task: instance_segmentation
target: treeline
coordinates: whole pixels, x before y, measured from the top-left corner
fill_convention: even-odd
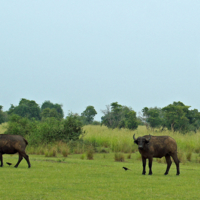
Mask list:
[[[62,139],[63,140],[71,140],[79,137],[82,133],[82,127],[89,124],[98,125],[104,125],[112,129],[117,128],[137,129],[138,125],[146,125],[147,128],[153,129],[160,129],[160,131],[167,129],[173,131],[184,133],[191,131],[196,132],[200,127],[200,114],[197,109],[190,110],[190,106],[186,106],[181,102],[174,102],[162,108],[153,107],[144,107],[138,117],[132,108],[118,104],[118,102],[114,102],[107,106],[105,110],[102,110],[101,122],[94,121],[94,118],[97,112],[93,106],[87,106],[85,110],[80,114],[74,113],[69,113],[64,119],[64,113],[61,104],[55,104],[49,101],[45,101],[40,107],[34,100],[21,99],[18,106],[11,105],[8,111],[3,112],[3,106],[0,106],[0,123],[8,121],[9,127],[7,133],[16,134],[20,131],[22,135],[30,135],[33,131],[35,136],[40,136],[40,141],[43,141],[42,137],[51,139],[47,139],[47,141],[52,140],[51,136],[56,140]],[[70,126],[73,130],[73,137],[69,135],[70,131],[65,127]],[[39,133],[35,133],[36,128]],[[16,127],[18,123],[20,127]]]
[[[64,113],[61,104],[53,104],[53,103],[49,101],[45,101],[41,106],[41,108],[36,102],[32,100],[28,100],[24,98],[20,100],[19,105],[15,106],[12,104],[8,111],[3,112],[3,106],[0,105],[0,124],[4,122],[5,122],[9,121],[12,115],[15,114],[21,117],[22,117],[26,118],[30,120],[34,120],[43,121],[48,118],[54,118],[60,120],[64,118]],[[82,112],[80,116],[77,114],[73,114],[77,116],[83,125],[92,124],[92,123],[96,124],[100,124],[100,122],[96,122],[95,123],[94,118],[97,113],[93,106],[87,106],[87,108]]]
[[[62,142],[74,141],[80,139],[80,135],[83,135],[83,125],[93,123],[94,121],[94,117],[97,113],[93,107],[94,106],[88,106],[84,112],[79,116],[78,114],[70,113],[64,119],[64,113],[61,104],[54,104],[48,100],[44,102],[41,107],[33,100],[21,99],[18,106],[11,105],[8,111],[3,112],[1,105],[0,110],[0,123],[8,122],[7,130],[4,134],[18,134],[28,138],[30,144],[34,145],[41,144],[49,143],[57,141],[64,141]]]
[[[141,122],[142,120],[147,127],[153,129],[157,128],[161,128],[162,131],[166,128],[174,132],[178,132],[185,133],[191,131],[192,131],[196,132],[200,127],[200,113],[197,109],[189,110],[190,106],[187,106],[183,104],[183,103],[179,101],[180,102],[173,102],[173,104],[169,104],[168,106],[161,108],[153,107],[155,108],[149,108],[147,107],[143,108],[142,112],[142,116],[140,116]]]

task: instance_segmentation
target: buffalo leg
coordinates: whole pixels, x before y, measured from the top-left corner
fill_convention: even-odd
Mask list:
[[[178,154],[173,154],[171,155],[176,165],[177,170],[177,174],[175,175],[179,175],[180,174],[179,165],[179,161],[177,155]]]
[[[1,153],[0,154],[0,159],[1,163],[0,167],[3,167],[3,157]]]
[[[26,160],[28,164],[28,168],[32,167],[31,166],[29,159],[29,157],[26,153],[22,153],[22,155]]]
[[[16,169],[23,158],[21,154],[19,152],[19,158],[17,164],[13,167],[16,167]]]
[[[149,166],[149,175],[152,175],[152,164],[153,158],[149,158],[149,164],[148,162]]]
[[[167,175],[171,166],[172,162],[170,156],[168,155],[165,156],[167,164],[167,168],[165,174],[163,175]]]
[[[142,157],[143,169],[143,170],[142,174],[145,175],[146,173],[145,169],[146,167],[146,158]]]

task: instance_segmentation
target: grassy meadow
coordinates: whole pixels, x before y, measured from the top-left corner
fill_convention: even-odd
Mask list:
[[[1,189],[0,199],[93,199],[112,199],[199,199],[200,193],[200,182],[199,143],[200,133],[189,133],[184,135],[167,131],[161,132],[148,130],[144,127],[140,126],[137,130],[131,131],[123,129],[121,130],[115,129],[111,130],[103,126],[85,126],[83,130],[87,131],[83,137],[84,143],[65,144],[60,142],[46,146],[41,146],[35,147],[28,145],[27,149],[32,167],[29,170],[26,162],[24,158],[17,169],[12,166],[17,163],[18,155],[3,155],[4,163],[4,167],[0,169],[1,179],[0,185]],[[169,135],[177,141],[179,154],[179,159],[181,160],[180,169],[180,175],[176,177],[176,168],[174,162],[172,165],[168,175],[164,176],[166,165],[164,160],[154,159],[153,166],[153,176],[142,175],[142,164],[140,155],[137,151],[137,146],[133,144],[132,136],[135,132],[136,137],[147,134],[158,135]],[[123,157],[124,162],[115,162],[116,155]],[[0,126],[0,133],[3,133],[6,128],[4,124]],[[124,166],[132,170],[125,171],[121,168]],[[11,166],[6,165],[6,161],[12,163]]]
[[[80,154],[73,154],[64,159],[61,155],[57,155],[57,157],[46,158],[41,155],[30,155],[30,159],[32,166],[29,170],[25,160],[22,161],[17,169],[12,166],[5,165],[1,170],[1,180],[0,184],[1,190],[1,194],[0,199],[70,199],[95,199],[99,200],[110,199],[108,200],[117,199],[199,199],[200,193],[199,187],[200,183],[199,179],[200,175],[199,164],[194,163],[180,164],[181,173],[180,176],[176,176],[176,171],[175,166],[173,163],[168,175],[164,176],[166,165],[161,163],[153,162],[153,176],[141,175],[142,169],[141,163],[134,154],[131,159],[126,159],[125,162],[115,162],[113,153],[108,154],[94,154],[94,160],[80,159]],[[17,155],[12,156],[8,155],[4,155],[4,160],[12,163],[16,163],[18,158]],[[124,165],[132,170],[126,171],[122,169]]]

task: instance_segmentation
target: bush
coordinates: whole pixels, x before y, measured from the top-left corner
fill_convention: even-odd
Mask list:
[[[24,137],[28,135],[31,135],[34,131],[36,128],[38,122],[33,120],[29,120],[28,118],[19,117],[21,116],[14,114],[10,117],[10,121],[8,121],[8,126],[6,127],[8,127],[5,133],[6,134],[16,135],[20,135]]]
[[[93,158],[94,150],[92,146],[88,147],[86,154],[87,156],[88,161],[89,160],[93,160]]]
[[[124,154],[122,153],[115,153],[115,161],[122,162],[124,162],[125,161]]]
[[[82,124],[79,118],[71,113],[68,116],[65,120],[60,120],[56,118],[53,117],[47,118],[42,121],[30,120],[29,119],[24,117],[24,118],[14,114],[10,117],[10,121],[8,123],[8,128],[5,134],[11,134],[20,135],[24,137],[28,140],[30,144],[34,145],[43,144],[53,143],[57,141],[69,142],[71,140],[78,140],[80,135],[83,133],[82,126]]]
[[[64,135],[66,140],[68,141],[70,140],[74,140],[74,141],[79,139],[79,137],[83,132],[82,128],[83,126],[82,122],[80,121],[80,117],[78,115],[71,113],[69,113],[65,120],[62,122],[64,122],[63,125],[64,125],[63,134]]]
[[[69,148],[64,148],[62,151],[62,153],[63,157],[67,157],[69,154]]]
[[[83,153],[80,158],[83,160],[84,160],[85,156]]]
[[[55,148],[53,148],[49,150],[46,150],[45,155],[45,157],[56,157],[57,156],[57,152]]]

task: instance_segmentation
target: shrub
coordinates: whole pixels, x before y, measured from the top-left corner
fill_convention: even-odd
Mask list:
[[[82,122],[80,121],[80,117],[78,115],[71,113],[70,112],[64,121],[63,125],[64,125],[63,135],[65,136],[65,140],[70,141],[70,140],[74,140],[74,141],[79,139],[79,137],[83,132],[82,128],[83,126]]]
[[[94,150],[92,146],[88,147],[86,154],[87,156],[88,161],[89,160],[93,160],[93,158]]]
[[[124,162],[125,161],[124,154],[122,153],[115,153],[115,161],[122,162]]]
[[[51,148],[53,149],[47,150],[45,152],[45,157],[56,157],[57,156],[57,152],[55,148]]]
[[[69,154],[70,150],[68,146],[66,146],[66,147],[62,149],[62,153],[63,157],[67,157]]]
[[[37,127],[37,131],[36,129],[35,132],[32,136],[33,139],[35,136],[35,142],[38,143],[46,143],[46,144],[61,140],[63,139],[62,128],[62,123],[61,121],[56,119],[52,117],[53,118],[48,118],[45,120],[39,123]]]
[[[7,131],[6,129],[5,134],[18,135],[20,135],[24,137],[33,133],[36,128],[38,122],[37,122],[33,120],[29,120],[28,118],[24,117],[24,118],[18,115],[14,114],[10,117],[10,121],[8,121]]]

